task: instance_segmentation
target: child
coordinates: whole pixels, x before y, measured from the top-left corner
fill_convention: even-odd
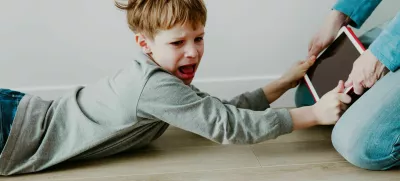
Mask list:
[[[67,160],[90,159],[104,157],[128,150],[142,147],[161,136],[168,126],[172,125],[199,135],[216,142],[226,144],[252,144],[275,138],[280,135],[319,124],[334,124],[339,118],[339,114],[346,109],[345,104],[351,99],[343,93],[343,82],[334,90],[322,97],[321,101],[311,106],[289,110],[269,108],[269,103],[273,102],[289,89],[295,87],[306,71],[312,64],[315,58],[298,63],[279,79],[264,87],[238,96],[230,101],[224,101],[200,91],[191,84],[201,60],[204,48],[204,27],[206,23],[206,8],[202,0],[130,0],[127,6],[117,3],[118,8],[127,10],[128,25],[136,34],[135,38],[142,51],[132,62],[112,76],[105,78],[94,84],[78,88],[53,101],[46,101],[36,96],[5,89],[0,90],[2,114],[2,134],[6,143],[0,157],[0,175],[7,175],[36,172]]]

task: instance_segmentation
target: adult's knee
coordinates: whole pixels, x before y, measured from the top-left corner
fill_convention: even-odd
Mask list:
[[[387,75],[380,80],[351,106],[342,116],[335,126],[332,133],[332,140],[334,148],[348,161],[358,167],[371,170],[385,170],[400,165],[400,117],[398,116],[400,111],[400,88],[399,84],[400,76],[400,70]]]
[[[400,156],[399,154],[400,150],[399,135],[394,135],[391,133],[377,127],[373,128],[371,127],[358,130],[342,130],[343,127],[339,126],[335,127],[332,133],[332,142],[334,147],[347,161],[356,166],[364,169],[373,170],[386,170],[400,164]]]

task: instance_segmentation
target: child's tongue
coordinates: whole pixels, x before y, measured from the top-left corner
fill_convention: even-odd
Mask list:
[[[194,71],[194,67],[192,66],[184,66],[179,69],[183,72],[181,73],[188,74],[192,74]]]

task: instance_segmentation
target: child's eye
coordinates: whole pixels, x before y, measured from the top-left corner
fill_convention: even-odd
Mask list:
[[[175,46],[179,46],[179,45],[183,44],[183,41],[177,41],[175,42],[169,43]]]
[[[197,37],[195,40],[195,42],[199,42],[203,41],[203,37]]]

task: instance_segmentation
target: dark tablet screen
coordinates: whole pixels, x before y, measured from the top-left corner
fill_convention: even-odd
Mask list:
[[[314,65],[308,70],[307,74],[311,81],[313,85],[318,96],[321,97],[326,93],[330,91],[335,88],[340,80],[346,81],[352,69],[354,61],[360,56],[360,53],[352,42],[347,35],[343,32],[322,54],[318,57]]]

